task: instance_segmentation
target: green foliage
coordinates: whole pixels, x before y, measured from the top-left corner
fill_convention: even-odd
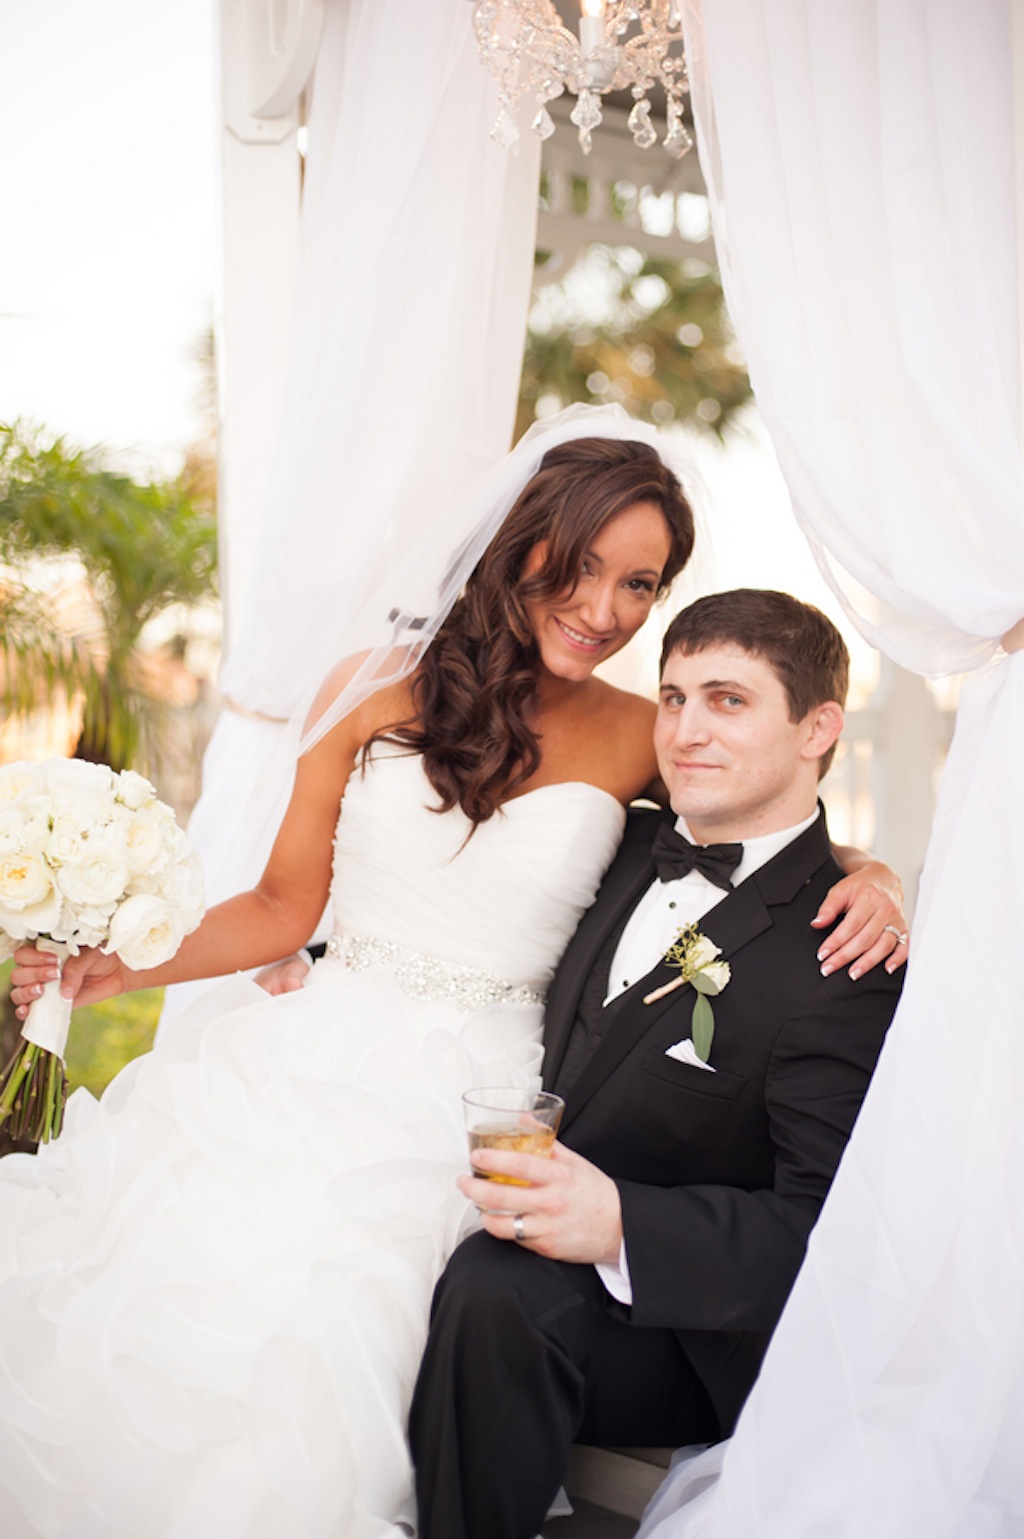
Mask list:
[[[538,399],[553,395],[562,406],[575,401],[618,401],[635,417],[659,423],[684,422],[721,436],[734,413],[751,398],[751,387],[730,327],[718,274],[699,262],[676,263],[650,257],[643,259],[631,248],[594,247],[585,259],[592,285],[601,291],[600,322],[590,319],[586,306],[573,298],[568,279],[536,308],[528,335],[519,403],[518,437],[535,418]]]
[[[216,540],[214,511],[181,479],[145,482],[106,468],[98,451],[73,448],[62,437],[49,442],[18,425],[0,428],[0,563],[8,568],[0,617],[4,696],[9,709],[24,709],[26,699],[59,678],[86,690],[86,753],[121,767],[135,755],[146,697],[135,666],[135,652],[141,632],[149,620],[172,603],[194,604],[212,591],[215,578]],[[82,646],[47,631],[45,614],[33,600],[29,574],[34,564],[72,555],[80,560],[102,620],[103,636],[85,663]]]
[[[67,1062],[69,1094],[82,1085],[97,1097],[126,1063],[150,1049],[162,1006],[163,989],[154,989],[120,996],[74,1012],[68,1045]],[[8,1061],[20,1038],[20,1025],[9,1002],[10,975],[14,963],[9,962],[0,967],[0,1065]],[[6,1151],[0,1129],[0,1154]]]
[[[162,1006],[163,989],[153,989],[121,996],[75,1012],[69,1039],[67,1062],[69,1094],[82,1084],[98,1097],[109,1082],[126,1063],[150,1049]]]
[[[18,714],[29,713],[37,703],[41,690],[49,697],[59,686],[70,696],[80,690],[87,692],[102,687],[102,678],[95,665],[87,637],[60,630],[46,595],[34,592],[20,585],[17,579],[0,577],[0,698],[8,710]]]

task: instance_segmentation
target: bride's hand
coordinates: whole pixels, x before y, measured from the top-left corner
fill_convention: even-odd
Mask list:
[[[843,914],[843,920],[823,942],[818,954],[824,976],[848,966],[851,978],[859,978],[882,962],[890,975],[907,961],[909,940],[908,923],[903,908],[903,892],[899,879],[889,867],[878,861],[869,861],[831,888],[812,924],[818,928],[828,928]]]
[[[255,974],[254,981],[271,995],[278,995],[302,989],[311,969],[308,962],[304,956],[297,954],[262,969]]]
[[[97,950],[85,949],[77,956],[68,957],[61,973],[55,956],[25,944],[15,951],[10,996],[18,1018],[24,1020],[30,1007],[41,995],[45,984],[61,977],[61,996],[73,1001],[76,1006],[90,1005],[123,992],[126,987],[126,970],[117,955],[107,955]]]

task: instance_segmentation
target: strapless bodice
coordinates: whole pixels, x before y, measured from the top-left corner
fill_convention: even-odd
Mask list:
[[[332,902],[335,933],[348,936],[376,937],[408,950],[540,988],[547,982],[583,911],[589,906],[622,834],[624,809],[609,793],[583,782],[565,782],[538,788],[514,799],[476,830],[458,808],[443,815],[432,810],[438,799],[423,770],[421,757],[383,746],[353,772],[345,791],[336,834]]]

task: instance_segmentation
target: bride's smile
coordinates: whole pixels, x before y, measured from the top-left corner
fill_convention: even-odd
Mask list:
[[[584,554],[577,582],[569,592],[550,598],[527,599],[525,606],[538,646],[542,668],[553,677],[572,682],[586,679],[598,663],[620,651],[644,623],[654,602],[670,551],[670,539],[663,512],[652,502],[638,502],[608,521],[594,536]],[[528,577],[543,570],[547,549],[542,541],[528,555],[522,575]]]

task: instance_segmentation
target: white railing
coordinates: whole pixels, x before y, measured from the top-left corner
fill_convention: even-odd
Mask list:
[[[901,875],[911,912],[933,819],[937,785],[952,735],[956,710],[941,703],[924,679],[901,670],[883,658],[879,685],[866,706],[848,712],[843,737],[822,791],[834,840],[870,849],[889,863]]]

